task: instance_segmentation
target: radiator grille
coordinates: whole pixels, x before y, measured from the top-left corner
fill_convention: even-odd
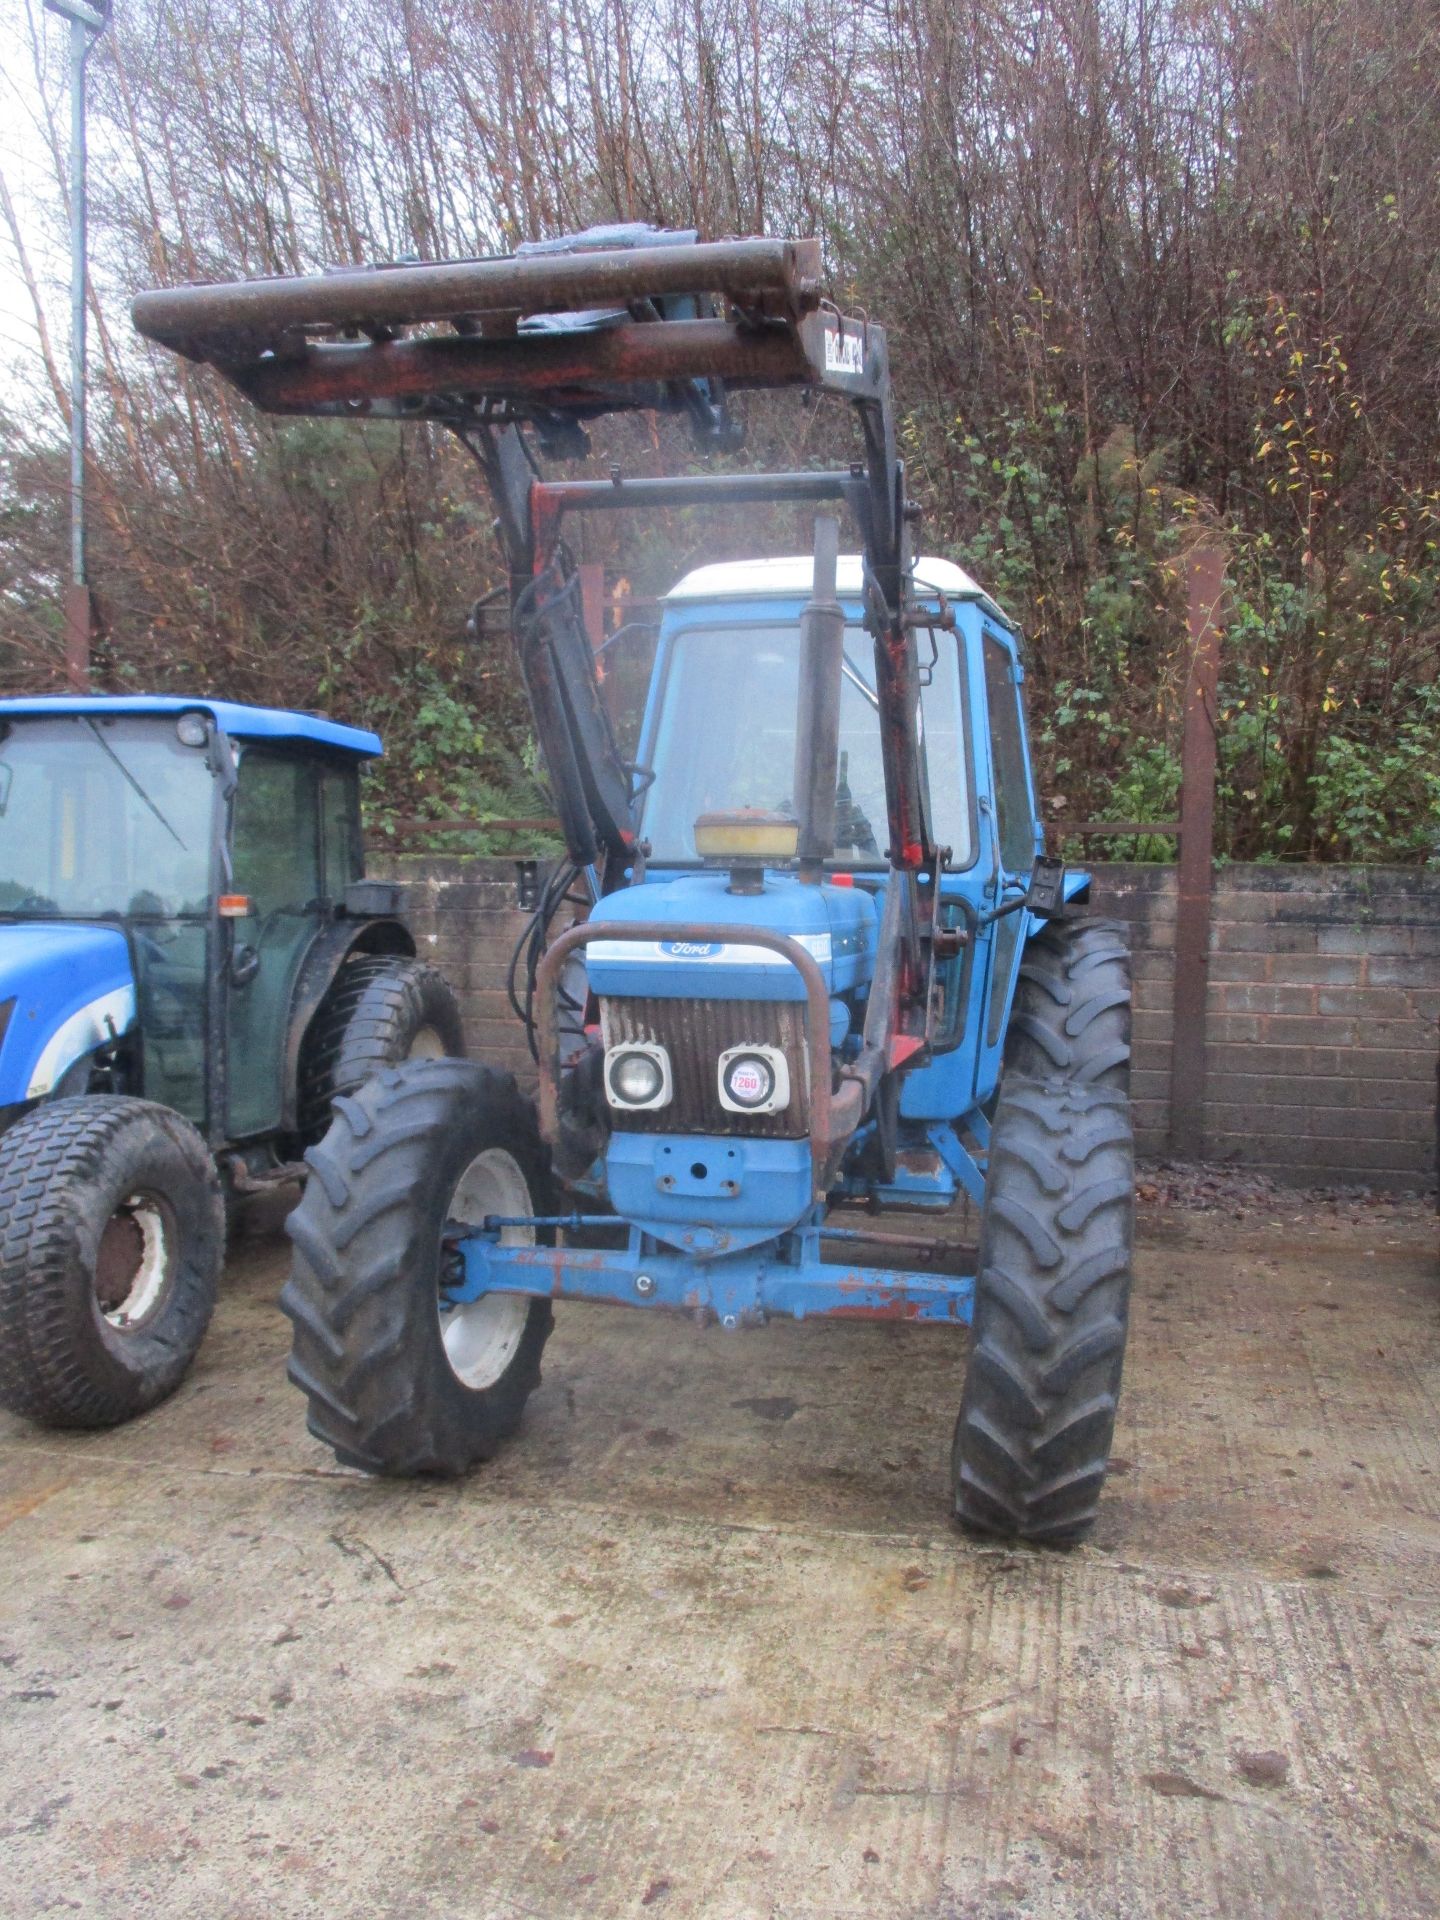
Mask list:
[[[609,1107],[611,1124],[619,1130],[742,1135],[747,1137],[802,1138],[809,1132],[804,1006],[801,1002],[653,998],[625,996],[601,999],[602,1029],[606,1047],[632,1040],[661,1044],[669,1051],[675,1095],[667,1108],[630,1114]],[[768,1115],[740,1115],[722,1108],[718,1097],[717,1064],[720,1054],[733,1047],[758,1044],[782,1048],[789,1065],[792,1101],[785,1111]]]

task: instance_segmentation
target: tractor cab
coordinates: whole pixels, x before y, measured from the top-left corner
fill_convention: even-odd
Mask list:
[[[837,1068],[860,1054],[887,890],[885,762],[873,652],[863,621],[862,558],[840,556],[835,581],[842,619],[832,848],[804,888],[798,880],[794,829],[753,857],[746,851],[760,821],[797,823],[796,749],[803,713],[801,621],[813,590],[811,557],[704,566],[683,578],[665,599],[639,752],[638,831],[647,849],[642,881],[599,902],[591,918],[627,923],[648,918],[773,926],[802,944],[827,967],[830,1036]],[[926,1059],[905,1077],[897,1103],[898,1166],[865,1190],[893,1205],[946,1206],[965,1185],[978,1197],[982,1176],[973,1156],[948,1134],[939,1153],[931,1134],[992,1097],[1017,973],[1023,915],[994,909],[1026,889],[1042,844],[1025,742],[1017,632],[984,590],[952,561],[926,557],[915,563],[909,587],[921,657],[917,724],[922,796],[938,855],[934,875],[939,926],[957,936],[936,960],[934,1017]],[[739,1022],[753,1040],[772,1025],[777,1048],[788,1002],[797,1023],[804,994],[800,977],[781,957],[752,955],[747,970],[670,940],[652,955],[631,944],[589,946],[589,983],[603,997],[611,1126],[626,1136],[640,1125],[614,1084],[617,1047],[690,1018],[664,1002],[740,1000]],[[727,1125],[719,1094],[643,1105],[653,1131]],[[806,1117],[792,1060],[786,1070],[795,1135],[806,1134]],[[749,861],[754,883],[736,887],[732,863]],[[628,1138],[607,1156],[612,1187],[619,1156],[635,1151]],[[862,1136],[850,1157],[863,1159],[870,1143]]]
[[[650,843],[652,868],[695,866],[694,820],[705,812],[753,808],[795,815],[794,770],[800,698],[800,617],[812,594],[813,562],[808,556],[703,566],[686,575],[665,598],[639,760],[654,778],[640,795],[640,831]],[[864,629],[861,558],[840,556],[836,587],[845,618],[839,708],[839,756],[834,850],[828,866],[883,876],[887,825],[885,772],[871,636]],[[920,736],[928,769],[932,826],[937,840],[951,849],[951,867],[966,868],[974,858],[974,799],[964,752],[964,709],[957,638],[940,630],[945,607],[983,602],[1007,636],[1010,629],[977,584],[951,562],[927,559],[915,567],[916,593],[928,592],[938,627],[930,632],[928,669],[921,683]]]
[[[240,1141],[293,1125],[285,1097],[284,1046],[295,990],[307,954],[360,902],[359,768],[381,748],[375,735],[306,715],[183,698],[97,697],[0,701],[0,999],[10,1004],[0,1054],[0,1102],[13,1113],[38,1100],[101,1086],[159,1102],[188,1118],[212,1141]]]

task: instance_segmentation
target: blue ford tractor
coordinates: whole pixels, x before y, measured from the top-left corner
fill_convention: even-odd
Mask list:
[[[224,1253],[226,1199],[263,1190],[304,1172],[298,1156],[329,1127],[331,1100],[376,1070],[414,1056],[462,1052],[458,1007],[442,975],[421,961],[396,911],[398,889],[363,881],[358,769],[381,750],[375,735],[305,715],[211,700],[124,696],[0,700],[0,1405],[49,1426],[112,1426],[155,1404],[176,1387],[197,1351],[211,1312]]]
[[[511,565],[513,637],[568,845],[519,956],[538,1072],[538,1113],[507,1074],[457,1061],[407,1063],[339,1101],[291,1225],[295,1262],[282,1302],[295,1327],[290,1376],[308,1397],[310,1426],[344,1461],[377,1473],[457,1474],[512,1433],[535,1384],[556,1300],[606,1300],[750,1328],[777,1314],[975,1325],[951,1456],[955,1514],[978,1530],[1063,1545],[1082,1537],[1094,1518],[1111,1444],[1126,1334],[1133,1223],[1128,954],[1115,926],[1073,912],[1086,881],[1046,859],[1026,743],[1019,636],[998,605],[953,563],[914,557],[882,331],[823,300],[817,244],[614,229],[522,248],[516,256],[152,292],[136,302],[143,333],[220,371],[271,412],[432,420],[458,433],[488,482]],[[607,716],[564,528],[579,513],[757,504],[818,509],[811,557],[700,567],[666,597],[638,754],[624,760]],[[546,481],[541,462],[584,454],[588,419],[630,407],[683,414],[708,452],[736,448],[732,390],[797,387],[844,396],[859,416],[858,460],[840,470]],[[870,1264],[907,1243],[866,1227],[858,1208],[942,1210],[965,1195],[981,1209],[975,1276]],[[848,514],[859,551],[840,558],[837,512]]]

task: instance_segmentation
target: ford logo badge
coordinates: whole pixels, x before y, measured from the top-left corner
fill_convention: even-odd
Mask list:
[[[685,941],[661,941],[661,951],[669,957],[710,959],[722,951],[720,943]]]

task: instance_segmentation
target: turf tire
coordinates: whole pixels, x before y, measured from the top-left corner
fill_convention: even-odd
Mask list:
[[[136,1099],[100,1094],[62,1099],[27,1112],[0,1140],[0,1405],[48,1427],[113,1427],[158,1404],[177,1388],[200,1347],[215,1301],[225,1248],[224,1209],[216,1167],[196,1129],[169,1108]],[[106,1317],[96,1293],[100,1237],[137,1194],[149,1197],[149,1218],[163,1222],[156,1300],[134,1326],[121,1327]]]
[[[511,1077],[459,1059],[423,1059],[385,1070],[336,1102],[331,1130],[305,1156],[311,1170],[303,1198],[286,1225],[295,1252],[280,1304],[294,1325],[289,1378],[307,1396],[309,1429],[347,1465],[395,1477],[460,1475],[492,1454],[517,1426],[527,1397],[540,1382],[540,1357],[554,1318],[548,1298],[526,1302],[512,1354],[499,1376],[478,1389],[466,1384],[450,1363],[441,1324],[442,1238],[458,1188],[478,1156],[500,1154],[513,1166],[536,1214],[552,1209],[549,1163],[532,1108]]]

